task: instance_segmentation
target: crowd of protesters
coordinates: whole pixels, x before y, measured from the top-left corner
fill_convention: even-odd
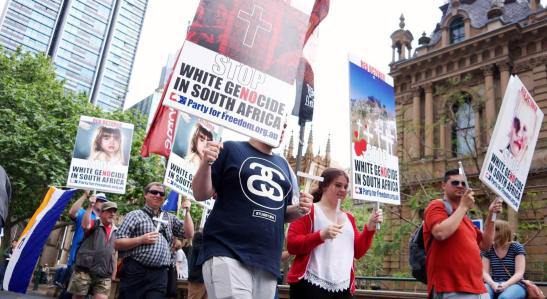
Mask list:
[[[193,190],[196,200],[205,200],[214,196],[216,201],[203,229],[195,232],[189,201],[184,204],[184,220],[162,210],[167,189],[160,183],[152,182],[143,188],[144,206],[125,215],[122,222],[116,225],[117,203],[108,200],[104,193],[91,194],[87,191],[69,208],[69,215],[76,225],[66,267],[56,272],[54,281],[63,289],[59,298],[108,298],[113,280],[119,278],[118,298],[163,298],[176,296],[176,280],[188,280],[188,298],[276,298],[283,248],[286,240],[286,254],[294,257],[287,276],[291,298],[353,298],[355,290],[355,260],[362,258],[372,245],[377,225],[383,221],[383,211],[374,209],[364,227],[358,228],[352,214],[341,209],[341,201],[347,197],[349,178],[344,169],[326,168],[321,175],[322,179],[310,194],[298,189],[295,176],[286,160],[273,152],[273,147],[254,139],[244,142],[225,142],[207,141],[199,167],[193,179]],[[423,233],[427,254],[428,293],[430,298],[526,298],[526,289],[522,282],[525,262],[525,250],[521,244],[513,241],[513,235],[506,221],[492,221],[493,214],[501,212],[501,202],[498,198],[489,205],[484,231],[479,230],[466,215],[475,203],[474,194],[458,170],[448,170],[442,180],[443,198],[431,200],[425,211]],[[16,243],[15,239],[5,253],[0,275],[4,273]],[[187,245],[183,251],[181,240],[192,240]],[[285,237],[285,223],[290,223]]]

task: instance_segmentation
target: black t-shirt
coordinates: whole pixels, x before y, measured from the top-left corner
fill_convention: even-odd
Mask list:
[[[247,142],[226,142],[216,162],[212,166],[212,183],[217,195],[217,199],[212,211],[205,224],[204,231],[203,247],[198,260],[198,265],[214,256],[224,256],[236,259],[246,265],[260,268],[271,273],[276,276],[280,276],[280,261],[284,235],[284,217],[287,205],[291,205],[292,197],[292,187],[289,166],[285,159],[277,155],[268,155],[257,150]]]

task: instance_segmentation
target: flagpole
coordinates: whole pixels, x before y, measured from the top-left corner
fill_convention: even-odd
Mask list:
[[[303,147],[303,141],[305,132],[305,128],[306,122],[302,120],[299,119],[300,130],[299,131],[298,146],[296,160],[296,171],[294,172],[299,172],[301,168],[301,163]]]
[[[182,204],[181,200],[182,202],[182,195],[178,193],[177,194],[177,208],[176,215],[178,216],[180,212],[181,202]]]

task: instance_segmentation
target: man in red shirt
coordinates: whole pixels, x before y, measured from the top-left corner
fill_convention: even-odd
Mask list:
[[[457,168],[446,172],[443,180],[442,187],[445,198],[431,201],[424,213],[424,221],[423,234],[427,255],[426,260],[428,283],[428,293],[433,295],[434,299],[453,298],[475,298],[480,299],[489,297],[483,283],[480,250],[486,250],[491,247],[494,236],[494,226],[491,220],[493,213],[501,212],[501,200],[495,200],[490,204],[484,233],[474,226],[466,214],[473,206],[475,202],[473,191],[467,187],[464,177],[460,175]],[[449,215],[446,210],[443,200],[448,202],[452,208]],[[434,238],[430,244],[430,237]]]

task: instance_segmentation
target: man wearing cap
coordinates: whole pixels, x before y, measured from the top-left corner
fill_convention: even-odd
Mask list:
[[[117,259],[117,254],[114,248],[114,242],[116,238],[116,227],[114,223],[118,205],[114,202],[106,202],[101,204],[101,211],[99,219],[91,220],[92,210],[98,202],[91,196],[89,205],[83,217],[81,226],[84,231],[84,238],[77,253],[74,265],[74,272],[70,280],[68,291],[73,294],[73,298],[83,298],[89,294],[93,294],[93,299],[107,299],[110,293],[111,281],[115,276],[115,267]]]
[[[72,267],[76,257],[76,253],[84,236],[84,231],[82,228],[82,223],[83,217],[86,211],[82,206],[85,200],[89,198],[89,201],[95,202],[91,210],[90,218],[93,220],[97,219],[101,212],[102,204],[107,201],[106,195],[103,193],[98,193],[89,197],[89,190],[85,190],[81,197],[73,203],[69,211],[69,216],[75,223],[75,229],[71,245],[67,262],[67,268],[61,276],[60,281],[55,283],[60,283],[63,290],[58,298],[71,298],[70,294],[65,292],[67,285],[72,273]]]
[[[171,264],[171,247],[174,237],[181,238],[191,238],[195,229],[189,212],[190,204],[186,201],[186,214],[183,222],[172,214],[164,213],[161,209],[165,200],[165,187],[160,183],[154,182],[147,185],[144,189],[145,206],[141,209],[133,211],[125,215],[123,222],[117,232],[116,249],[125,251],[123,265],[120,272],[119,299],[132,298],[165,298],[167,290],[168,268]]]

